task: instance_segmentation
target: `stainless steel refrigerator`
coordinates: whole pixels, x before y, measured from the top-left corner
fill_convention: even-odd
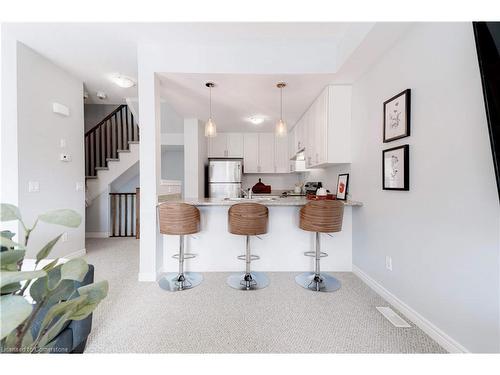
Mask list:
[[[241,193],[242,163],[242,159],[209,159],[208,173],[209,191],[209,198],[230,198],[239,197]]]

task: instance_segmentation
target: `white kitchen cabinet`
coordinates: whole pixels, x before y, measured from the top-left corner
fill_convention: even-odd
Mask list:
[[[273,133],[259,133],[259,164],[258,173],[276,173],[275,160],[275,137]]]
[[[239,158],[243,157],[243,133],[218,133],[216,137],[208,138],[208,153],[209,157],[230,157]]]
[[[245,133],[243,137],[244,149],[244,173],[289,173],[288,141],[287,137],[281,138],[276,138],[274,133]]]
[[[227,138],[225,133],[218,133],[216,137],[208,138],[208,156],[211,157],[226,157],[226,150]]]
[[[243,169],[244,173],[259,173],[259,133],[246,133],[243,135],[244,153],[244,162]]]
[[[329,86],[323,90],[317,98],[303,115],[297,125],[302,124],[302,136],[304,140],[305,148],[305,160],[306,168],[320,168],[332,164],[351,163],[351,157],[350,137],[351,127],[351,86],[345,86]],[[295,136],[297,139],[297,131]]]
[[[227,157],[242,158],[244,153],[243,134],[241,133],[225,133],[227,134],[226,145],[226,151]]]
[[[275,137],[275,173],[286,173],[290,172],[290,162],[288,152],[288,141],[287,137]]]

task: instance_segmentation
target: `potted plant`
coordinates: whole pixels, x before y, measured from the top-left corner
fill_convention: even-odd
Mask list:
[[[34,270],[25,271],[21,270],[30,236],[38,223],[42,222],[75,228],[81,224],[81,217],[77,212],[67,209],[54,210],[38,216],[32,227],[28,227],[23,220],[17,207],[10,204],[0,204],[0,221],[18,221],[24,229],[25,236],[23,245],[12,240],[14,234],[9,231],[0,232],[1,250],[0,254],[1,276],[0,294],[1,328],[0,351],[6,353],[75,352],[75,346],[79,347],[78,352],[83,352],[87,336],[90,331],[91,313],[106,296],[108,289],[108,281],[93,283],[93,269],[83,258],[75,258],[65,262],[55,259],[41,268],[41,261],[47,258],[62,234],[49,241],[36,255]],[[77,343],[71,335],[71,325],[87,321],[88,332]],[[73,327],[73,332],[82,331],[77,327]]]

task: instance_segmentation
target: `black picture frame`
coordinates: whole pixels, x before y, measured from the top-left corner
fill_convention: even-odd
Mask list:
[[[407,137],[411,134],[410,130],[411,118],[410,119],[411,113],[411,89],[407,89],[385,101],[383,104],[383,142],[386,143],[399,139]],[[388,125],[386,121],[387,117],[386,111],[389,104],[401,96],[405,96],[405,122],[404,124],[405,128],[405,132],[403,134],[391,137],[392,138],[387,138],[387,127]]]
[[[388,149],[382,151],[382,189],[386,190],[409,191],[409,176],[410,172],[409,161],[409,145],[407,144],[405,145],[399,146]],[[403,150],[403,159],[402,163],[403,167],[403,178],[402,176],[403,185],[399,187],[387,186],[386,182],[388,178],[386,175],[387,168],[386,167],[386,160],[387,162],[386,153],[397,151],[398,150]],[[394,169],[397,171],[397,169],[393,168]]]
[[[346,174],[340,174],[338,175],[336,193],[336,199],[339,200],[347,200],[348,189],[349,185],[349,174],[345,173]],[[344,198],[339,198],[338,194],[339,190],[339,185],[341,177],[343,177],[346,176],[345,189]]]

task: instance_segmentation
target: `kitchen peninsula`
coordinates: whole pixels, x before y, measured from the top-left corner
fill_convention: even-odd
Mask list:
[[[201,231],[193,236],[186,236],[186,250],[195,253],[199,256],[186,265],[188,271],[205,272],[226,272],[240,270],[245,264],[235,258],[243,252],[244,240],[239,236],[229,233],[227,227],[229,206],[243,202],[253,202],[263,204],[269,207],[269,220],[268,233],[259,237],[253,236],[251,240],[252,253],[260,256],[260,260],[251,263],[254,271],[304,271],[313,268],[313,258],[303,256],[304,252],[314,249],[314,234],[299,229],[299,209],[309,201],[304,197],[256,197],[252,199],[233,199],[210,198],[174,200],[198,206],[201,216]],[[352,265],[352,209],[362,206],[361,202],[346,200],[345,205],[342,231],[329,236],[321,234],[322,250],[330,255],[322,260],[322,270],[327,271],[351,271]],[[179,263],[171,256],[178,252],[179,236],[163,236],[163,268],[165,272],[176,271]],[[169,201],[168,196],[158,196],[158,203]]]

